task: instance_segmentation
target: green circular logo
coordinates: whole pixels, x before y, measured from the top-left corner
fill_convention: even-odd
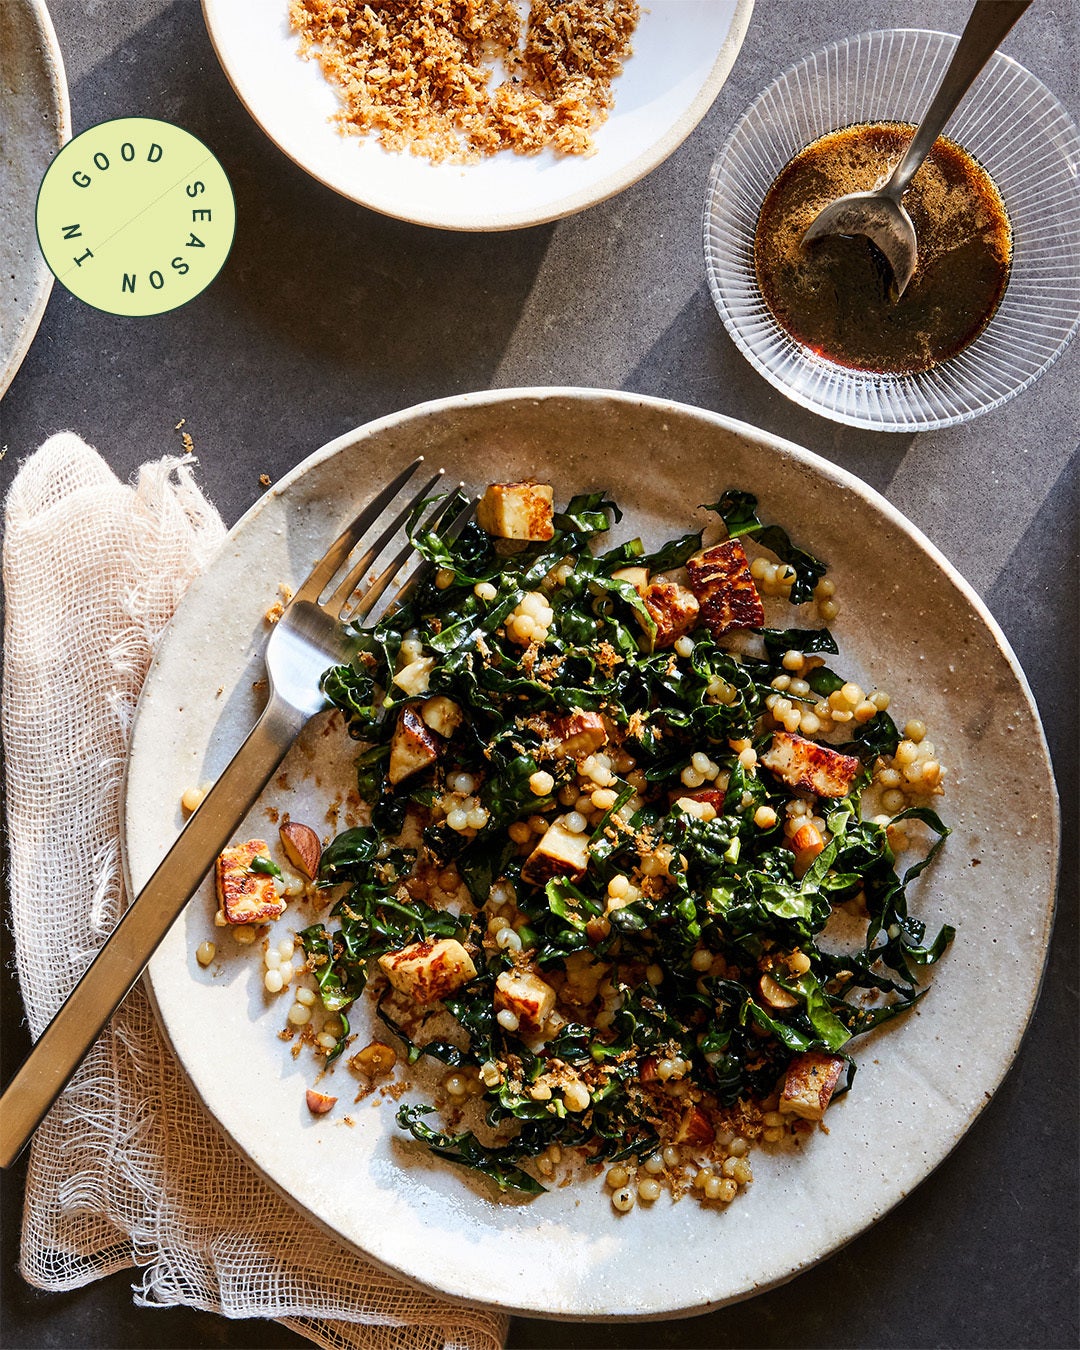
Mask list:
[[[122,316],[147,316],[168,312],[192,300],[208,286],[226,261],[235,233],[235,201],[224,169],[208,147],[184,129],[156,119],[133,117],[103,122],[88,129],[65,145],[48,168],[38,194],[36,220],[39,243],[47,263],[59,282],[75,296],[97,309]]]

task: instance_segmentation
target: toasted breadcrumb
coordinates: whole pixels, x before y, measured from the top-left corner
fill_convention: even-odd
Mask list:
[[[638,0],[533,0],[524,32],[515,0],[397,0],[392,4],[373,5],[352,0],[290,0],[290,21],[300,36],[300,55],[317,59],[342,101],[337,118],[343,132],[376,135],[386,150],[410,152],[435,162],[471,162],[504,149],[531,155],[550,145],[558,154],[594,154],[593,134],[613,107],[612,81],[620,74],[639,15]]]

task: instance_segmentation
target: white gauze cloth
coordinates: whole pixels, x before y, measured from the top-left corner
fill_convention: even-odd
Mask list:
[[[55,435],[21,466],[7,498],[3,561],[6,607],[2,732],[6,754],[11,913],[19,978],[31,1030],[36,1038],[74,985],[124,906],[119,840],[121,779],[132,716],[152,652],[183,593],[225,536],[221,519],[193,481],[190,458],[168,457],[142,467],[134,486],[122,485],[95,451],[73,434]],[[391,1277],[333,1239],[278,1196],[219,1133],[167,1050],[141,987],[127,999],[33,1139],[22,1233],[22,1273],[30,1283],[52,1292],[69,1289],[123,1268],[142,1269],[135,1300],[145,1306],[182,1304],[235,1317],[274,1317],[321,1346],[338,1350],[497,1350],[505,1339],[506,1319],[438,1299]]]

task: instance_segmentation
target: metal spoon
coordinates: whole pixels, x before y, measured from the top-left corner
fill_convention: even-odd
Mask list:
[[[901,160],[886,182],[870,191],[847,194],[827,205],[818,215],[803,237],[803,245],[829,235],[864,235],[877,246],[890,265],[896,282],[895,298],[899,300],[916,270],[917,240],[913,224],[901,201],[914,175],[923,162],[957,106],[1007,33],[1033,0],[977,0],[934,99]]]

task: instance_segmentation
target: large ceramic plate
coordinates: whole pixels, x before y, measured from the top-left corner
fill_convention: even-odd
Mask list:
[[[243,103],[268,136],[303,169],[344,196],[383,213],[422,224],[458,230],[496,230],[533,225],[565,216],[609,197],[637,181],[669,156],[701,120],[725,81],[743,41],[754,0],[666,0],[642,4],[632,55],[614,86],[615,107],[596,137],[597,154],[557,158],[550,150],[531,157],[504,152],[474,165],[433,165],[411,155],[386,153],[374,140],[341,135],[331,118],[339,105],[317,62],[298,58],[298,42],[287,21],[288,0],[203,0],[204,17],[219,60]]]
[[[341,1064],[328,1090],[343,1099],[333,1114],[314,1121],[303,1103],[316,1072],[309,1055],[293,1059],[278,1036],[287,1007],[262,995],[259,950],[241,950],[212,927],[215,900],[206,886],[165,939],[149,970],[150,990],[176,1054],[212,1114],[271,1181],[330,1229],[386,1266],[452,1296],[541,1315],[620,1318],[702,1310],[778,1284],[851,1239],[928,1177],[989,1100],[1012,1060],[1035,1001],[1051,924],[1057,842],[1057,811],[1045,744],[1024,676],[985,607],[939,553],[883,499],[855,478],[792,444],[719,416],[659,400],[587,390],[534,390],[476,394],[420,406],[342,437],[306,460],[242,519],[210,568],[191,588],[154,660],[133,734],[126,800],[127,860],[136,886],[148,877],[180,826],[180,794],[221,771],[256,716],[266,611],[279,581],[297,583],[372,489],[419,451],[472,485],[539,473],[564,498],[576,490],[607,487],[627,509],[623,529],[655,540],[686,529],[699,503],[736,484],[759,493],[763,511],[830,562],[844,609],[834,626],[855,679],[889,688],[897,712],[924,718],[950,771],[943,812],[954,831],[938,863],[920,881],[916,907],[933,932],[947,918],[959,932],[917,1013],[861,1042],[856,1088],[829,1112],[829,1127],[796,1157],[754,1153],[755,1183],[724,1212],[666,1200],[619,1218],[595,1179],[523,1203],[493,1199],[484,1182],[399,1140],[391,1105],[352,1107],[353,1128],[342,1123],[354,1080]],[[338,738],[317,736],[293,755],[286,788],[277,785],[236,834],[275,835],[264,808],[272,801],[321,826],[346,766],[330,762]],[[202,972],[193,954],[203,939],[218,938],[224,960]]]
[[[39,250],[35,229],[35,206],[39,184],[51,160],[71,134],[67,86],[62,59],[48,11],[42,0],[5,0],[0,7],[0,275],[3,279],[4,300],[0,307],[0,396],[6,391],[36,334],[51,291],[53,278]]]

